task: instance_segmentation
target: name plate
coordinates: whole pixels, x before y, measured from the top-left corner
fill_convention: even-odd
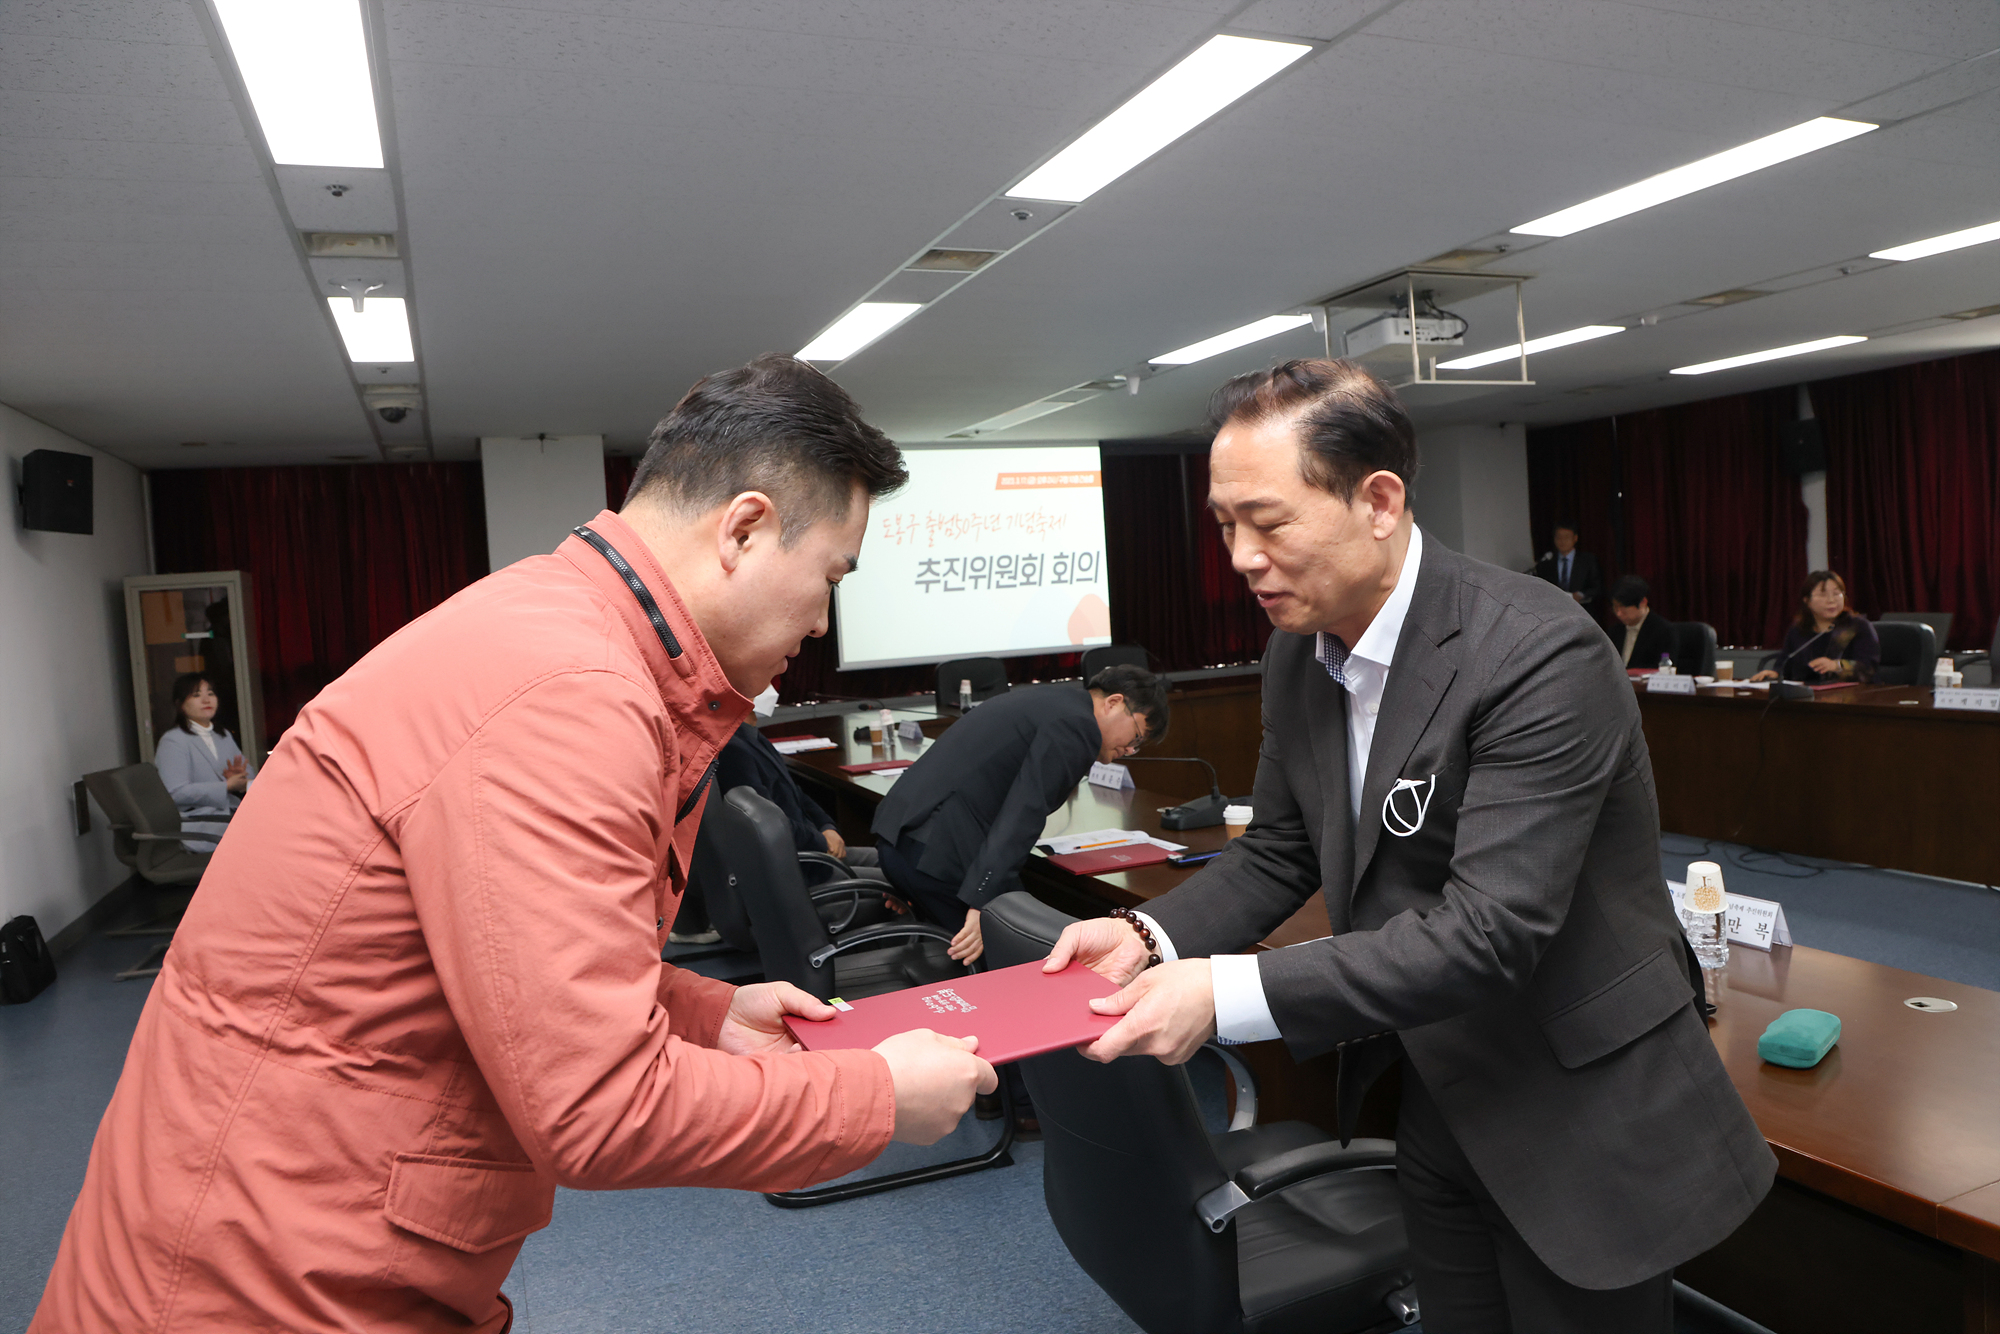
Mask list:
[[[1727,937],[1730,942],[1767,951],[1774,945],[1793,945],[1793,940],[1780,903],[1726,892]],[[1684,931],[1690,926],[1694,915],[1685,904],[1685,883],[1669,881],[1668,886]]]
[[[1697,684],[1693,676],[1656,674],[1647,678],[1647,693],[1696,694]]]
[[[1990,687],[1941,687],[1935,689],[1933,702],[1936,708],[1980,711],[2000,713],[2000,688]]]
[[[1129,770],[1125,765],[1093,762],[1087,781],[1091,784],[1115,790],[1124,789],[1133,789],[1135,785]]]

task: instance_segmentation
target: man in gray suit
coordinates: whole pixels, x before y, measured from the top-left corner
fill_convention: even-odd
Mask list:
[[[1106,918],[1071,926],[1050,956],[1053,969],[1075,956],[1129,985],[1096,1007],[1126,1017],[1084,1053],[1102,1061],[1133,1052],[1183,1062],[1202,1041],[1283,1038],[1298,1059],[1340,1050],[1339,1115],[1345,1137],[1366,1086],[1393,1062],[1404,1062],[1397,1165],[1426,1328],[1441,1333],[1671,1330],[1671,1269],[1727,1237],[1768,1191],[1776,1162],[1713,1051],[1663,882],[1651,766],[1631,688],[1605,636],[1572,599],[1546,582],[1457,556],[1414,527],[1407,496],[1417,465],[1414,432],[1392,392],[1349,363],[1307,360],[1231,380],[1215,397],[1210,503],[1235,563],[1277,628],[1265,656],[1264,732],[1250,829],[1204,870],[1142,913],[1163,962],[1152,968],[1135,922]],[[1323,885],[1332,935],[1263,955],[1237,954],[1267,935]]]

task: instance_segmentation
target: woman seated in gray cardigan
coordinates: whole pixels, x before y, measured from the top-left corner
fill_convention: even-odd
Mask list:
[[[176,677],[171,694],[177,721],[158,740],[154,761],[181,814],[184,846],[197,853],[212,852],[227,826],[222,823],[199,823],[197,817],[229,814],[235,810],[255,772],[229,732],[213,724],[220,702],[213,680],[202,672],[192,672]]]

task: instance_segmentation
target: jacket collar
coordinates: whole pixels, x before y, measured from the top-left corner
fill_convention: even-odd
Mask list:
[[[1386,683],[1381,711],[1371,746],[1358,814],[1349,895],[1365,874],[1381,836],[1383,802],[1430,721],[1457,671],[1457,646],[1446,647],[1459,632],[1463,558],[1426,535],[1417,580]]]
[[[607,508],[585,524],[615,550],[648,591],[679,653],[670,654],[648,613],[623,575],[604,554],[573,532],[555,553],[567,559],[600,591],[625,624],[648,667],[678,730],[691,729],[718,748],[752,711],[751,702],[730,685],[712,651],[668,577],[638,534]]]

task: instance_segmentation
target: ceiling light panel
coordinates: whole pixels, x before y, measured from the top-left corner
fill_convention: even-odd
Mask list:
[[[1624,326],[1591,325],[1528,340],[1525,346],[1526,356],[1600,338],[1624,331]],[[1438,363],[1438,369],[1468,370],[1518,358],[1523,355],[1521,344],[1507,346]]]
[[[1512,228],[1514,234],[1562,237],[1833,145],[1878,128],[1872,123],[1822,116]]]
[[[2000,239],[2000,221],[1869,253],[1871,258],[1899,261],[1908,261]]]
[[[844,360],[883,336],[923,307],[921,302],[863,302],[854,307],[797,353],[798,359],[819,362],[836,362]]]
[[[1867,341],[1864,336],[1840,335],[1672,369],[1671,373],[1677,375],[1696,375],[1710,373]]]
[[[1208,41],[1066,147],[1053,158],[1005,193],[1008,197],[1079,203],[1306,55],[1312,48],[1309,44],[1220,35]]]
[[[384,166],[367,48],[358,0],[214,0],[215,10],[243,78],[274,161],[279,164],[365,168]]]
[[[361,311],[354,310],[352,300],[344,296],[329,298],[328,304],[351,361],[358,363],[414,362],[415,358],[405,302],[401,297],[367,298]]]
[[[1148,359],[1154,365],[1187,365],[1310,324],[1312,317],[1308,314],[1293,314],[1268,317]]]

